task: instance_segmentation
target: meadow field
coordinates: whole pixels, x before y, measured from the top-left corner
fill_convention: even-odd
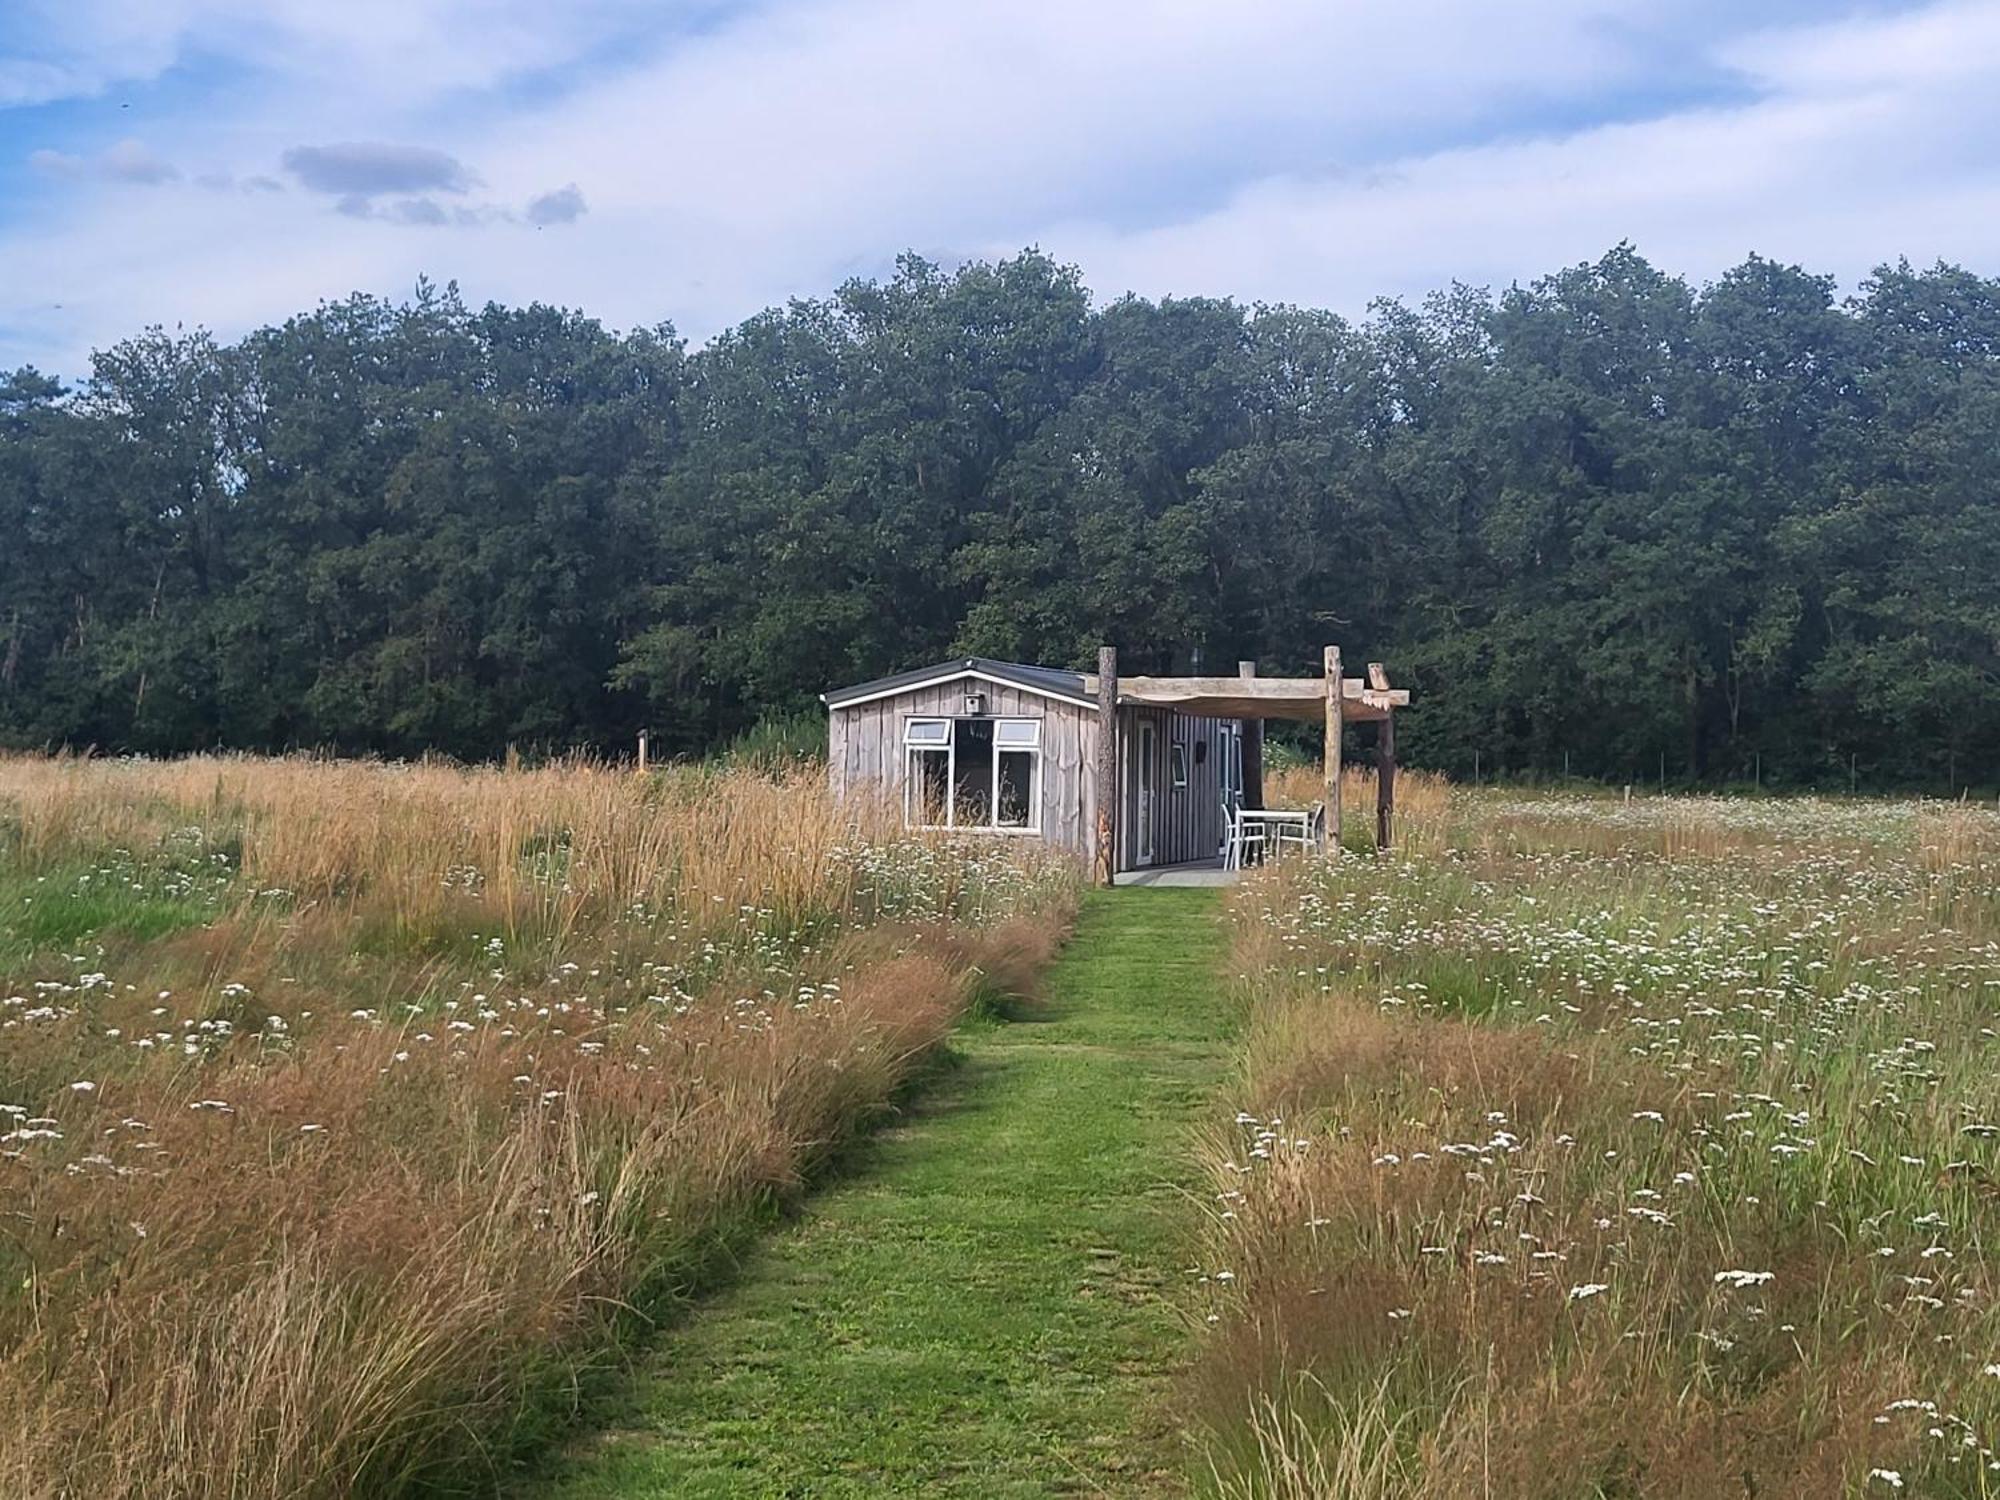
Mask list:
[[[0,758],[0,1495],[231,1497],[492,1492],[512,1462],[569,1420],[580,1382],[764,1223],[824,1155],[885,1110],[970,1004],[1027,985],[1066,929],[1077,872],[1018,841],[974,845],[906,836],[868,808],[833,809],[819,773],[676,770],[648,778],[583,763],[532,770],[227,758],[145,761]]]
[[[1990,806],[1837,800],[1740,801],[1447,791],[1406,778],[1401,847],[1389,858],[1288,864],[1257,873],[1231,894],[1232,963],[1248,1005],[1241,1060],[1202,1147],[1211,1184],[1192,1275],[1205,1301],[1190,1400],[1204,1434],[1203,1479],[1220,1495],[1281,1497],[1986,1495],[2000,1493],[2000,1306],[1991,1257],[2000,1224],[2000,819]]]
[[[1457,788],[1418,772],[1400,779],[1397,847],[1372,853],[1372,783],[1350,770],[1348,856],[1269,864],[1231,890],[1094,894],[1034,1025],[962,1024],[1036,988],[1078,913],[1080,871],[1031,843],[910,836],[885,808],[831,805],[819,770],[488,768],[234,757],[153,762],[0,757],[0,1495],[214,1499],[408,1494],[867,1493],[1201,1493],[1224,1497],[2000,1495],[2000,1308],[1988,1256],[2000,1210],[2000,812],[1967,803],[1638,797]],[[861,1180],[823,1195],[777,1253],[743,1256],[840,1147],[893,1112],[956,1028],[963,1069],[937,1076]],[[591,1438],[597,1388],[623,1385],[642,1350],[641,1424]],[[1270,801],[1311,802],[1316,770],[1273,775]],[[677,1341],[682,1299],[720,1286],[719,1307]]]

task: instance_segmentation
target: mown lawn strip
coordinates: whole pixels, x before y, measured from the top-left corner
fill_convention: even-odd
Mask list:
[[[1032,1020],[970,1026],[959,1042],[960,1063],[865,1149],[841,1183],[811,1200],[801,1220],[754,1250],[738,1283],[660,1341],[617,1428],[579,1446],[541,1493],[549,1497],[732,1496],[1151,1494],[1175,1492],[1182,1453],[1166,1414],[1168,1384],[1188,1348],[1179,1291],[1187,1170],[1182,1130],[1210,1097],[1222,1070],[1230,1010],[1219,988],[1216,892],[1160,889],[1099,894],[1086,903],[1075,938],[1051,976],[1049,1005]]]

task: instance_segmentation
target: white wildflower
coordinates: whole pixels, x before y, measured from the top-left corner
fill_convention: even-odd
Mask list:
[[[1737,1289],[1746,1289],[1766,1284],[1774,1279],[1774,1273],[1768,1271],[1726,1270],[1714,1274],[1713,1284],[1721,1285],[1726,1284]]]

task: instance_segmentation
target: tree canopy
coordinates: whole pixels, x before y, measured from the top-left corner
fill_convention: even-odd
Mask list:
[[[1116,642],[1129,670],[1312,671],[1322,642],[1387,663],[1421,703],[1398,735],[1405,758],[1438,767],[1652,779],[1951,784],[1994,777],[2000,702],[2000,284],[1953,267],[1886,266],[1845,301],[1829,279],[1755,257],[1699,289],[1621,248],[1500,295],[1459,287],[1350,321],[1323,311],[1196,298],[1093,303],[1075,270],[1036,252],[950,271],[906,256],[893,276],[761,313],[693,351],[667,325],[620,334],[551,306],[473,308],[428,284],[400,305],[357,295],[229,343],[152,329],[100,353],[75,390],[26,369],[0,379],[0,740],[157,753],[212,747],[497,756],[509,746],[622,748],[643,724],[667,752],[696,752],[840,684],[965,652],[1069,666]]]

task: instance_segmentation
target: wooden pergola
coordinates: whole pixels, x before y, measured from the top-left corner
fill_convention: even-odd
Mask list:
[[[1392,832],[1395,775],[1394,708],[1409,705],[1409,691],[1391,688],[1382,663],[1368,663],[1365,677],[1344,677],[1340,647],[1324,647],[1324,672],[1319,678],[1270,678],[1257,676],[1254,662],[1239,663],[1238,676],[1165,677],[1151,676],[1118,677],[1116,648],[1100,647],[1098,673],[1084,676],[1086,690],[1095,694],[1098,703],[1096,876],[1100,884],[1112,884],[1118,797],[1117,710],[1121,704],[1153,705],[1199,716],[1240,719],[1255,729],[1261,767],[1261,720],[1275,718],[1324,724],[1326,834],[1337,850],[1342,832],[1341,733],[1348,722],[1371,722],[1377,725],[1376,847],[1387,848]]]

